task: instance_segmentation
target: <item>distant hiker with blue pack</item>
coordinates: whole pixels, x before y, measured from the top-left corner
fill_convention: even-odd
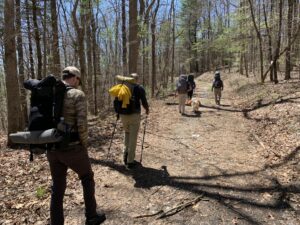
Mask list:
[[[137,141],[138,133],[140,125],[141,117],[141,103],[145,110],[147,115],[149,114],[149,106],[146,98],[146,94],[145,90],[142,86],[138,84],[139,74],[133,73],[128,77],[118,75],[116,78],[120,83],[110,88],[109,92],[114,98],[114,107],[115,111],[121,119],[125,133],[124,142],[125,147],[123,154],[123,160],[126,168],[131,169],[138,165],[138,162],[134,160],[135,156]]]
[[[183,115],[185,114],[185,104],[187,97],[187,95],[189,88],[187,77],[187,75],[181,74],[178,79],[176,85],[176,90],[175,97],[177,92],[178,96],[179,106],[179,114],[180,112],[182,116]]]
[[[218,105],[220,105],[221,97],[223,89],[224,87],[222,79],[221,81],[220,73],[221,72],[217,71],[215,73],[214,79],[212,85],[212,91],[214,91],[215,99],[215,103]]]

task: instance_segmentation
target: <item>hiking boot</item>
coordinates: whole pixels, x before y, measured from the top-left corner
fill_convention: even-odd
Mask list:
[[[86,219],[86,223],[84,224],[89,225],[99,225],[106,220],[106,217],[104,213],[97,213],[97,215],[93,217],[89,218]]]

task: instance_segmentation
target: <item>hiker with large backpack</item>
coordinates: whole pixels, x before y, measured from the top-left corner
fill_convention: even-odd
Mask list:
[[[187,78],[187,76],[183,74],[181,74],[178,79],[176,85],[176,90],[175,97],[177,92],[178,96],[179,106],[179,114],[180,112],[182,116],[183,115],[185,114],[185,104],[187,96],[187,93],[189,88]]]
[[[187,91],[188,99],[190,100],[192,99],[194,91],[196,87],[196,84],[194,80],[194,76],[193,74],[189,74],[187,78],[188,80],[188,93]]]
[[[223,82],[221,79],[220,74],[219,70],[218,72],[217,70],[215,73],[214,79],[212,85],[212,91],[214,91],[215,99],[215,103],[218,105],[220,105],[221,97],[222,92],[224,87]]]
[[[97,225],[102,223],[106,218],[104,213],[100,213],[96,211],[95,187],[94,176],[89,159],[87,150],[88,142],[87,113],[87,107],[86,98],[84,92],[78,89],[77,89],[81,83],[80,76],[80,72],[76,67],[70,66],[63,69],[62,80],[67,88],[63,101],[62,117],[63,123],[66,129],[70,130],[70,136],[77,137],[71,140],[66,144],[63,143],[55,144],[52,149],[47,150],[47,157],[49,162],[52,179],[52,188],[50,210],[51,225],[64,225],[63,201],[66,185],[67,170],[70,168],[79,175],[83,189],[83,194],[85,206],[86,225]]]
[[[121,76],[117,76],[118,81],[119,79],[120,84],[113,86],[109,91],[111,95],[115,97],[114,103],[114,107],[116,112],[118,116],[120,116],[125,134],[124,141],[123,161],[127,169],[132,169],[139,164],[135,159],[135,155],[137,142],[138,133],[140,125],[141,117],[141,103],[145,110],[147,115],[149,114],[149,106],[147,101],[145,89],[140,85],[138,83],[138,79],[139,77],[137,73],[132,73],[129,77]]]
[[[12,142],[22,144],[30,144],[31,151],[37,148],[44,150],[47,154],[47,158],[49,162],[52,179],[52,187],[50,209],[50,220],[51,225],[64,225],[63,201],[66,185],[67,170],[69,168],[78,174],[82,184],[85,207],[86,225],[97,225],[102,223],[106,218],[104,213],[100,213],[96,211],[95,188],[93,173],[89,159],[87,149],[88,134],[87,125],[87,106],[85,94],[77,88],[81,85],[80,72],[76,67],[70,66],[63,69],[62,80],[57,80],[52,74],[41,80],[29,79],[24,82],[24,87],[31,91],[31,98],[28,131],[10,134],[10,138]]]

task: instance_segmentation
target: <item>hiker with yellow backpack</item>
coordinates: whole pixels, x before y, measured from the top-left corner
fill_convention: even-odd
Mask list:
[[[138,79],[139,77],[137,73],[133,73],[128,77],[117,75],[117,80],[119,80],[120,84],[113,86],[108,92],[115,98],[114,103],[114,108],[116,112],[121,119],[123,126],[125,134],[124,143],[125,146],[123,154],[123,159],[125,166],[129,169],[133,168],[139,163],[133,159],[135,159],[135,154],[137,142],[138,133],[140,125],[141,117],[141,103],[145,110],[147,115],[149,114],[149,106],[147,101],[145,89],[140,85],[138,83]]]

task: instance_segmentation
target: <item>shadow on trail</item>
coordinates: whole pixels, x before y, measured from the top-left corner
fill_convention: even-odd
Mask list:
[[[203,176],[188,176],[184,177],[176,176],[170,176],[166,166],[163,166],[159,169],[145,167],[140,164],[133,170],[127,170],[124,165],[115,164],[114,162],[95,159],[91,159],[92,163],[108,167],[126,176],[131,176],[135,181],[134,187],[139,188],[149,188],[157,186],[167,186],[199,195],[204,195],[205,197],[218,202],[251,224],[261,225],[265,222],[260,222],[252,211],[256,209],[265,210],[263,209],[276,211],[284,209],[294,210],[289,201],[289,194],[296,194],[300,193],[300,187],[296,185],[281,185],[276,177],[269,177],[268,182],[244,184],[234,184],[234,180],[229,184],[222,184],[217,178],[224,178],[239,177],[249,182],[256,178],[261,179],[261,173],[269,169],[274,169],[282,166],[292,160],[295,159],[300,150],[300,145],[288,155],[282,159],[282,161],[272,165],[266,165],[263,169],[244,172],[235,172],[227,173],[219,168],[222,174]],[[273,198],[269,199],[265,199],[260,195],[267,193]],[[241,206],[236,207],[237,203]]]
[[[200,109],[203,108],[213,109],[218,110],[232,112],[242,112],[242,110],[238,109],[230,108],[232,109],[228,108],[221,108],[224,107],[230,107],[230,105],[223,105],[221,104],[220,106],[204,105],[202,103]]]
[[[172,105],[170,106],[175,105],[180,105],[178,103],[174,102],[167,102],[164,104],[168,105]]]
[[[189,117],[193,118],[197,117],[201,117],[201,112],[199,111],[197,112],[186,112],[183,114],[181,115],[184,117]]]

